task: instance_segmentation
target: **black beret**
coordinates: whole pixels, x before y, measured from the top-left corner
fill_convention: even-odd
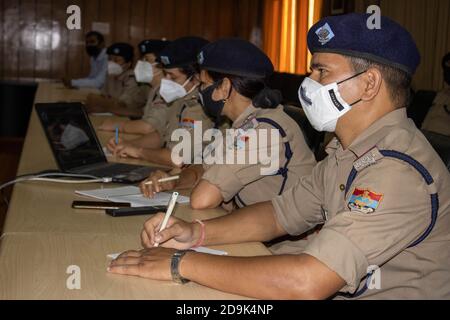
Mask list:
[[[205,39],[198,37],[183,37],[175,40],[165,47],[160,53],[156,60],[162,64],[164,68],[176,68],[191,65],[197,62],[197,56],[200,51],[209,41]]]
[[[234,38],[229,38],[216,41],[204,47],[198,56],[198,62],[201,68],[207,70],[228,74],[246,77],[257,78],[265,78],[271,75],[274,70],[273,64],[263,51],[251,43],[245,40]]]
[[[157,57],[163,49],[169,44],[170,44],[170,41],[161,40],[157,39],[149,39],[143,41],[139,43],[138,47],[141,54],[142,55],[150,53],[154,53]]]
[[[375,62],[402,70],[412,76],[415,72],[420,63],[420,54],[414,39],[408,31],[396,22],[384,16],[381,17],[381,29],[369,29],[368,24],[370,14],[351,13],[344,15],[327,17],[321,20],[312,27],[308,33],[308,45],[309,49],[313,54],[317,52],[333,53],[362,58]]]
[[[115,43],[108,47],[107,52],[108,55],[113,55],[120,56],[124,58],[126,62],[129,62],[133,60],[134,52],[133,46],[127,43]]]

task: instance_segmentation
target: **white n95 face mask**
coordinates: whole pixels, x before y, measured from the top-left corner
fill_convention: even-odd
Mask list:
[[[181,85],[171,80],[166,79],[162,79],[160,89],[160,94],[163,99],[168,103],[170,103],[187,95],[187,92],[185,88],[186,84],[190,81],[190,78],[188,78],[185,83]]]
[[[137,63],[134,70],[135,77],[137,82],[142,83],[146,83],[150,84],[152,81],[154,76],[153,67],[154,64],[148,63],[150,62],[140,60]]]
[[[122,66],[117,63],[113,61],[108,61],[108,74],[114,76],[116,76],[122,74],[123,70]]]
[[[304,79],[298,91],[298,95],[304,111],[311,125],[319,132],[335,132],[338,119],[351,110],[352,106],[361,101],[359,100],[352,104],[348,104],[342,97],[337,86],[344,82],[354,78],[364,73],[365,72],[360,73],[340,82],[335,82],[327,85],[323,85],[308,77]]]

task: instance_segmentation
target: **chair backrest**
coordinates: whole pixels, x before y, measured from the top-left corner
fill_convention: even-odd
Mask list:
[[[439,155],[448,169],[449,169],[450,172],[450,137],[432,132],[428,131],[422,130],[423,133],[433,147]]]
[[[408,116],[410,118],[413,120],[418,128],[421,128],[423,122],[427,114],[430,109],[437,94],[435,91],[430,91],[420,90],[412,94],[412,99],[410,104],[407,110]]]
[[[280,73],[276,72],[268,79],[268,85],[270,88],[279,90],[283,94],[283,99],[282,104],[288,105],[301,106],[298,97],[298,89],[303,81],[305,77],[304,75],[300,75],[287,73]]]
[[[28,126],[34,99],[37,88],[37,84],[33,83],[13,81],[0,81],[0,137],[24,137]]]

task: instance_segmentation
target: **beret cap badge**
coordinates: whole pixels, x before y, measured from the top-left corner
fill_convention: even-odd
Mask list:
[[[198,62],[201,66],[203,64],[205,59],[204,60],[204,56],[203,51],[199,53],[198,58]]]
[[[161,56],[160,58],[162,63],[165,65],[169,65],[170,64],[170,60],[168,56]]]
[[[322,46],[324,45],[333,39],[335,36],[331,28],[327,22],[326,24],[317,30],[316,33]]]

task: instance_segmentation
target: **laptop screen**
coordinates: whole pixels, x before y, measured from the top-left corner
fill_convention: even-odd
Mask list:
[[[102,149],[88,117],[81,103],[49,103],[47,104],[36,104],[36,110],[49,142],[57,162],[62,171],[68,171],[75,168],[87,165],[107,162]]]

